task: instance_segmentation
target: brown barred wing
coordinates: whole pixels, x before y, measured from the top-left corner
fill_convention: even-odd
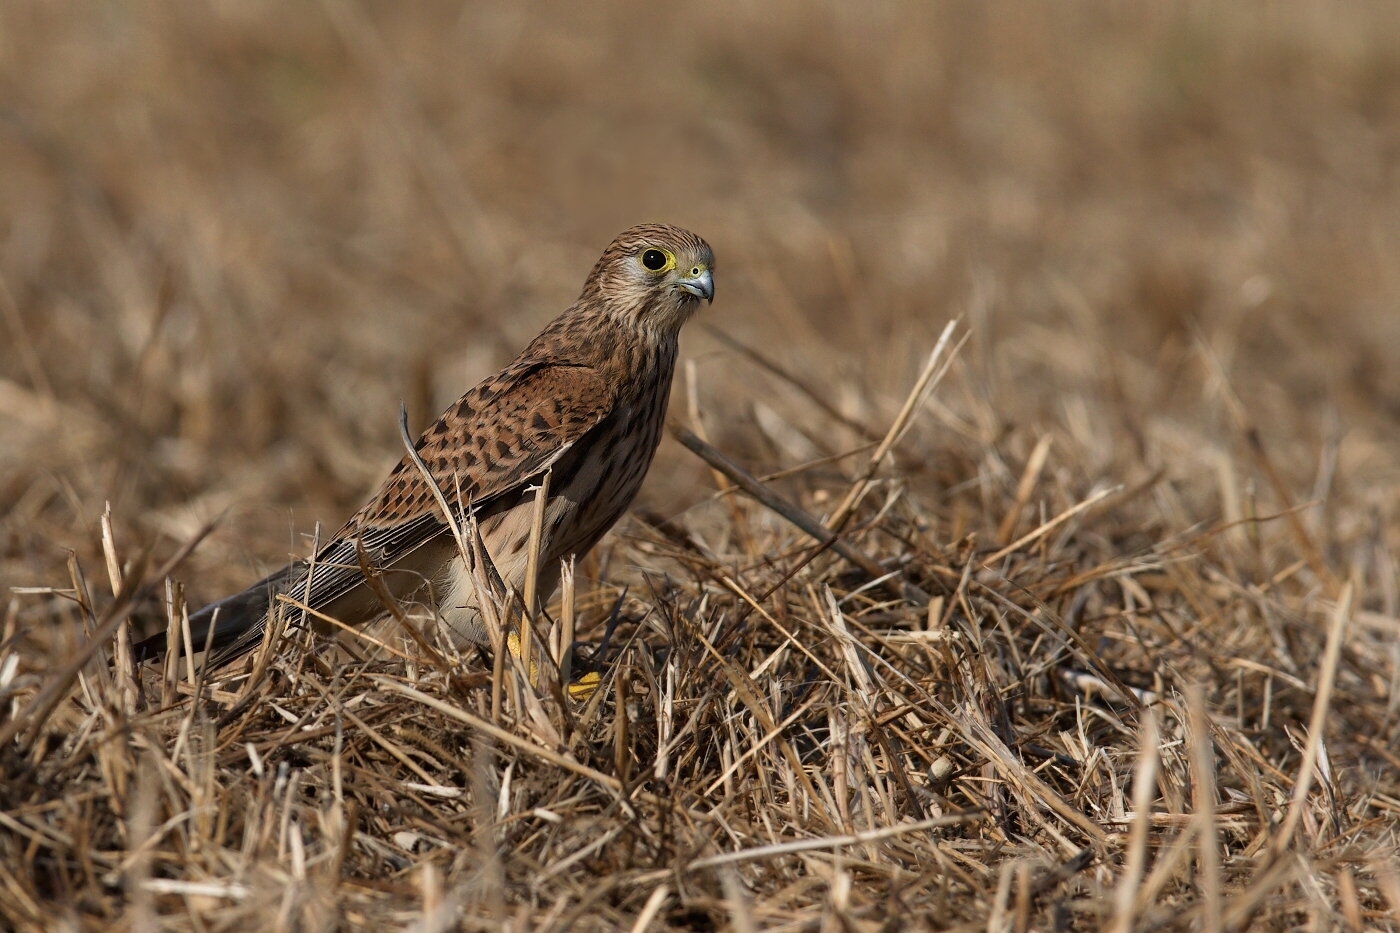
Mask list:
[[[609,415],[616,393],[593,368],[574,365],[539,363],[510,369],[470,391],[430,427],[414,446],[451,506],[460,502],[487,513],[495,501],[520,491],[556,463]],[[438,505],[420,470],[405,455],[370,501],[318,553],[310,566],[311,580],[308,588],[305,569],[282,580],[277,590],[322,611],[364,582],[354,541],[358,535],[374,565],[388,570],[424,545],[440,540],[449,532]],[[216,626],[216,640],[229,646],[219,655],[219,664],[252,649],[261,641],[265,617],[261,612],[256,620],[221,615]],[[222,637],[226,617],[230,626],[231,644]]]
[[[468,392],[424,433],[415,446],[449,504],[456,508],[459,501],[478,509],[488,508],[495,499],[520,490],[554,464],[607,416],[614,402],[614,391],[592,367],[545,363],[508,371]],[[377,566],[389,567],[423,544],[448,531],[435,498],[418,468],[405,456],[391,472],[377,493],[344,527],[316,561],[326,566],[326,581],[314,580],[311,593],[312,606],[324,605],[359,580],[353,540],[357,533]]]

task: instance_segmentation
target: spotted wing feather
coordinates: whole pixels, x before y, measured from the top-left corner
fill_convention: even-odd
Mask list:
[[[488,508],[494,500],[522,489],[551,466],[609,413],[615,395],[595,369],[581,366],[543,364],[504,374],[469,391],[422,435],[414,446],[454,511],[460,502],[478,510]],[[418,547],[448,532],[435,497],[418,467],[405,455],[390,473],[378,492],[341,530],[316,559],[327,571],[315,575],[310,593],[312,606],[325,605],[361,579],[354,543],[357,534],[377,566],[388,568]]]
[[[581,365],[522,361],[468,392],[421,436],[414,447],[455,512],[459,502],[483,513],[497,501],[522,490],[575,446],[612,411],[616,392],[595,369]],[[200,644],[209,624],[215,624],[216,665],[251,650],[261,640],[267,606],[279,591],[320,610],[363,583],[355,541],[358,537],[376,567],[389,569],[419,548],[450,533],[434,496],[417,466],[405,454],[375,495],[314,557],[309,588],[306,562],[297,562],[250,588],[191,617]],[[255,596],[247,607],[235,601]],[[216,622],[212,612],[216,606],[223,610]]]

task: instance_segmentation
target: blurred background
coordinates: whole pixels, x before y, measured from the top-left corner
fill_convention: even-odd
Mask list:
[[[718,255],[718,297],[683,337],[709,437],[761,472],[855,447],[860,433],[706,329],[755,348],[808,383],[841,416],[882,434],[946,321],[960,314],[972,337],[899,462],[929,502],[968,481],[1014,486],[1028,452],[1043,433],[1056,437],[1050,472],[1067,503],[1097,482],[1131,483],[1164,469],[1168,527],[1281,506],[1239,468],[1244,420],[1256,424],[1296,501],[1324,500],[1308,517],[1334,559],[1390,569],[1392,615],[1400,439],[1400,37],[1393,3],[876,2],[528,3],[219,0],[69,3],[6,0],[0,21],[0,583],[64,585],[67,547],[93,557],[103,502],[110,499],[125,548],[153,541],[165,553],[212,515],[229,515],[196,556],[192,598],[206,600],[298,550],[317,520],[336,528],[400,455],[395,416],[403,398],[417,426],[506,361],[575,297],[593,261],[618,230],[645,220],[682,224],[708,238]],[[643,493],[644,507],[675,516],[714,489],[697,460],[668,439]],[[808,474],[792,492],[817,505],[834,468]],[[671,413],[688,418],[683,372]]]

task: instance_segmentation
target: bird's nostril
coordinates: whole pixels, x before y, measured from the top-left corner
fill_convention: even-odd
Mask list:
[[[701,273],[699,267],[696,267],[691,270],[691,276],[697,276]]]

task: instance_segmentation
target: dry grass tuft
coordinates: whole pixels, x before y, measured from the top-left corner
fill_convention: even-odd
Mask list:
[[[1108,490],[1071,480],[1058,490],[1035,481],[1044,465],[1073,476],[1077,465],[1037,444],[1018,482],[967,484],[937,502],[916,498],[896,472],[861,470],[844,490],[813,469],[789,472],[783,483],[854,503],[838,540],[798,506],[761,486],[812,535],[730,489],[673,520],[634,521],[622,542],[631,585],[598,582],[569,610],[602,678],[592,697],[566,700],[557,683],[561,625],[538,632],[539,690],[508,664],[500,712],[492,722],[489,661],[423,656],[420,637],[397,626],[329,645],[296,624],[231,673],[143,668],[139,684],[104,651],[160,574],[142,587],[107,535],[113,599],[100,597],[74,560],[72,587],[16,595],[52,605],[84,663],[46,664],[41,639],[9,631],[1,664],[11,711],[3,725],[6,918],[18,929],[46,929],[56,903],[86,922],[234,929],[491,929],[514,917],[515,929],[780,928],[988,928],[1222,929],[1308,917],[1383,922],[1398,801],[1360,771],[1332,764],[1385,750],[1386,711],[1375,699],[1393,681],[1396,620],[1354,608],[1351,582],[1335,592],[1300,559],[1263,578],[1252,572],[1267,552],[1297,549],[1286,521],[1266,516],[1238,540],[1233,522],[1154,535],[1165,487],[1160,477]],[[744,485],[759,483],[679,426],[686,441]],[[889,439],[910,427],[936,446],[941,431],[895,421]],[[911,420],[924,398],[922,380],[900,413]]]
[[[18,0],[0,6],[0,799],[0,929],[39,930],[768,930],[1400,930],[1400,497],[1400,278],[1399,39],[1389,3],[1138,6],[1130,3],[652,4],[108,4],[98,13]],[[315,539],[307,513],[335,524],[398,457],[397,399],[419,423],[512,353],[572,296],[599,247],[626,224],[654,218],[702,231],[719,253],[720,301],[686,336],[672,426],[639,506],[578,570],[529,638],[538,688],[513,664],[457,655],[411,618],[318,643],[288,602],[285,624],[240,668],[207,672],[191,661],[184,609],[226,593]],[[169,664],[129,665],[131,638],[161,630],[180,648]],[[600,689],[575,698],[555,679],[560,666],[599,673]]]

